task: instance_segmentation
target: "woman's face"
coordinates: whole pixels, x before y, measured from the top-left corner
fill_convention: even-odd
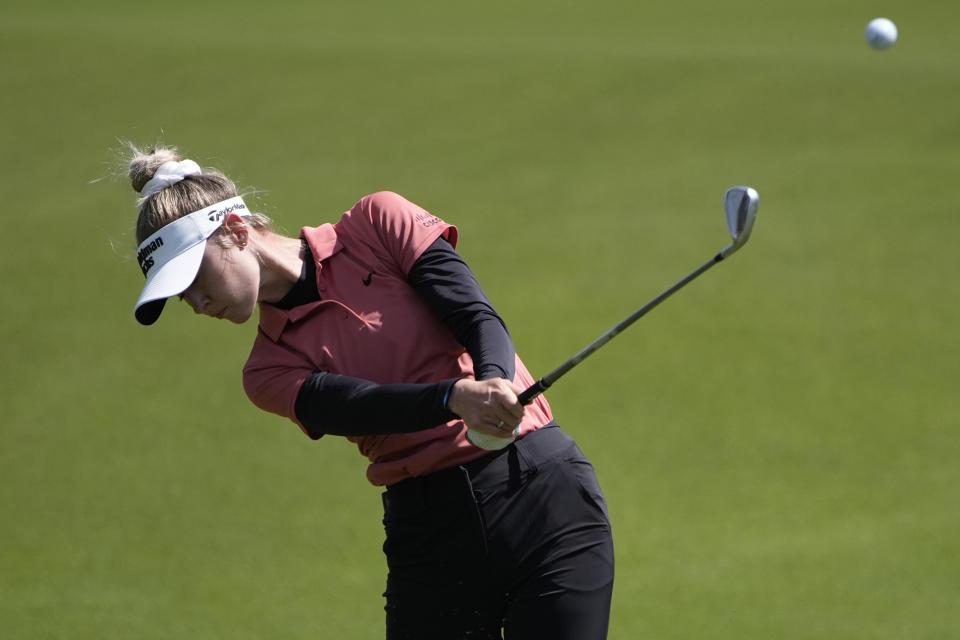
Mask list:
[[[203,260],[195,280],[180,296],[198,313],[221,319],[226,319],[238,324],[243,323],[251,317],[256,306],[260,282],[260,265],[253,252],[235,244],[223,246],[216,237],[211,237],[206,244]]]

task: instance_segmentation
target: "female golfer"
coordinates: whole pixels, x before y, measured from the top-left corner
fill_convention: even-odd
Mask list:
[[[135,318],[145,326],[157,320],[167,299],[177,295],[198,313],[243,324],[260,308],[259,329],[243,373],[244,390],[258,407],[290,419],[312,439],[334,434],[350,439],[369,460],[368,479],[383,491],[386,560],[386,638],[447,640],[500,638],[592,640],[606,638],[613,581],[613,546],[605,502],[590,463],[555,421],[543,396],[524,408],[516,396],[534,380],[516,355],[507,329],[457,251],[458,229],[396,194],[383,191],[363,198],[336,222],[304,228],[296,239],[273,232],[267,219],[250,211],[230,180],[179,157],[173,149],[156,148],[147,153],[135,152],[128,171],[138,199],[138,261],[147,281],[135,306]]]

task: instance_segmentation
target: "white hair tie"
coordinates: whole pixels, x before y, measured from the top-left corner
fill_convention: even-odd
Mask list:
[[[189,159],[181,161],[169,161],[162,164],[158,167],[154,175],[144,186],[141,191],[142,198],[147,198],[181,181],[186,177],[192,175],[200,175],[202,171],[198,164]]]

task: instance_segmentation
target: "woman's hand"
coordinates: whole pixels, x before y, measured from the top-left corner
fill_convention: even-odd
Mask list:
[[[454,384],[448,403],[449,408],[461,418],[469,428],[478,432],[502,438],[509,438],[514,430],[520,425],[524,414],[524,408],[517,399],[517,395],[522,392],[522,388],[503,378],[498,378],[478,381],[464,378]]]

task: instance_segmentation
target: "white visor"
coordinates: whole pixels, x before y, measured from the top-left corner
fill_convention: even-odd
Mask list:
[[[138,248],[137,259],[147,280],[135,307],[135,317],[141,324],[148,325],[153,324],[161,313],[167,298],[180,294],[192,284],[197,275],[203,258],[206,241],[220,227],[225,216],[229,213],[237,213],[242,216],[251,215],[242,198],[238,196],[214,204],[180,218],[166,225],[146,239]]]

